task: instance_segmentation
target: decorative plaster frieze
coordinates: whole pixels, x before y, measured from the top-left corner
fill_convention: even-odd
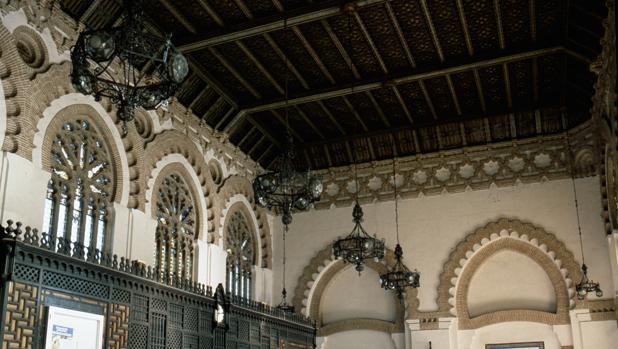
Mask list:
[[[590,121],[568,132],[554,135],[465,148],[418,155],[397,159],[398,172],[394,181],[402,198],[458,192],[470,190],[486,189],[493,185],[502,186],[514,185],[520,182],[536,182],[570,177],[567,137],[570,144],[574,175],[578,177],[596,175],[595,132]],[[385,201],[392,200],[393,190],[392,160],[358,164],[360,196],[361,202]],[[352,203],[356,187],[353,176],[354,170],[352,166],[345,166],[316,172],[323,177],[324,192],[321,201],[315,204],[315,209],[325,209],[336,206],[346,206]]]

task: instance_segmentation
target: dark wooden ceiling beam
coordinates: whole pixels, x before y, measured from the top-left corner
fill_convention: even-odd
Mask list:
[[[261,163],[265,156],[271,152],[273,147],[275,146],[272,142],[267,148],[256,160],[256,162]]]
[[[170,1],[166,0],[159,0],[160,3],[179,21],[187,30],[193,34],[197,33],[197,30],[190,20],[187,19]]]
[[[268,18],[254,20],[249,23],[245,23],[225,29],[221,32],[211,35],[206,34],[205,37],[179,47],[182,52],[191,52],[213,46],[236,41],[250,37],[267,33],[283,29],[286,15],[281,12]],[[290,10],[287,14],[287,26],[291,27],[324,19],[341,14],[342,12],[342,6],[347,2],[340,0],[332,0],[313,4],[297,9]],[[352,2],[358,7],[363,7],[381,3],[388,0],[357,0]],[[280,5],[280,12],[284,8]],[[206,3],[204,0],[199,1]]]
[[[474,49],[472,43],[471,37],[469,31],[464,9],[463,2],[462,0],[457,0],[457,4],[458,12],[460,18],[462,29],[464,36],[468,52],[470,56],[474,55]]]
[[[317,101],[317,103],[328,117],[332,123],[336,126],[340,133],[344,135],[347,133],[346,131],[341,125],[330,111],[324,104],[322,101]]]
[[[530,59],[541,56],[564,52],[566,52],[565,48],[559,46],[521,52],[458,65],[447,66],[442,68],[393,78],[389,81],[361,80],[342,88],[332,88],[332,87],[316,90],[290,97],[288,104],[292,105],[305,103],[367,91],[383,88],[386,85],[394,86],[451,74],[478,69],[482,67],[507,63],[515,61]],[[282,108],[285,104],[284,100],[279,98],[268,101],[261,101],[255,104],[243,108],[250,113],[278,108]]]
[[[217,123],[214,128],[216,129],[214,130],[219,130],[222,126],[233,113],[234,113],[235,109],[233,106],[231,106],[228,111]]]
[[[91,3],[80,17],[77,22],[85,22],[89,19],[91,15],[95,13],[97,9],[103,0],[95,0],[91,2]]]
[[[355,117],[357,121],[361,126],[366,133],[369,129],[363,120],[363,119],[354,107],[352,103],[344,96],[342,96],[342,98],[348,108]]]
[[[301,143],[305,142],[304,138],[293,128],[291,124],[288,126],[289,119],[287,122],[284,116],[276,110],[270,110],[271,114],[273,114],[280,124],[285,128],[289,128],[291,135],[295,138]]]
[[[414,120],[410,111],[397,86],[393,86],[392,89],[404,113],[411,124],[413,124]]]
[[[322,61],[320,57],[305,37],[300,28],[296,27],[292,27],[292,30],[301,42],[305,49],[313,59],[327,79],[332,83],[330,84],[335,84],[336,82],[332,75],[328,70],[325,65]]]
[[[427,90],[423,80],[422,79],[418,81],[423,95],[434,119],[435,120],[439,119],[437,114],[430,95],[429,94]]]
[[[359,14],[356,10],[353,14],[355,20],[359,26],[363,35],[365,39],[369,45],[373,54],[377,61],[383,73],[388,74],[388,69],[377,47],[368,30]]]
[[[486,102],[483,89],[482,90],[482,85],[479,73],[478,74],[478,69],[473,69],[473,73],[478,96],[479,97],[479,101],[481,105],[481,110],[482,110],[484,114],[487,110],[486,106]]]
[[[535,58],[532,61],[532,71],[533,79],[532,77],[533,91],[533,100],[535,104],[538,103],[539,99],[538,77],[539,74],[538,69],[538,60],[539,59]]]
[[[196,0],[203,9],[204,9],[217,25],[222,26],[224,26],[224,22],[222,19],[216,12],[208,3],[207,0]]]
[[[513,108],[513,103],[511,86],[510,81],[510,76],[507,64],[503,64],[502,67],[505,83],[505,88],[507,99],[507,104],[509,108]]]
[[[446,74],[446,78],[447,82],[452,98],[454,104],[458,115],[461,115],[462,113],[460,106],[459,99],[458,97],[451,78],[450,74]]]
[[[530,28],[530,33],[532,41],[532,42],[536,42],[537,37],[536,22],[536,7],[535,0],[529,0],[529,8]]]
[[[362,77],[359,73],[357,68],[353,62],[350,56],[330,25],[327,20],[320,20],[321,23],[324,29],[325,29],[331,40],[338,50],[341,56],[344,60],[356,79],[360,79]]]
[[[285,91],[283,87],[276,80],[268,70],[264,66],[253,54],[249,48],[247,48],[245,44],[240,41],[237,41],[236,44],[241,50],[266,78],[275,88],[279,93],[283,95]]]
[[[253,157],[253,152],[257,149],[258,149],[262,142],[266,140],[266,138],[263,134],[258,141],[251,147],[247,153],[252,159]]]
[[[253,19],[253,15],[250,10],[244,2],[245,1],[239,0],[233,0],[233,1],[245,16],[246,17],[250,19]]]
[[[204,88],[203,88],[189,104],[187,108],[189,109],[193,109],[193,108],[196,104],[202,97],[206,95],[207,92],[211,89],[210,85],[208,85]]]
[[[324,144],[341,143],[350,142],[359,139],[373,137],[390,134],[394,134],[398,132],[411,130],[414,133],[421,128],[438,126],[453,123],[462,123],[471,120],[482,120],[484,124],[482,127],[486,140],[491,143],[491,132],[490,121],[492,117],[511,114],[517,112],[533,112],[541,110],[539,109],[512,109],[505,108],[504,110],[492,115],[486,115],[480,114],[476,115],[458,116],[452,116],[448,118],[443,118],[436,123],[435,121],[428,121],[414,125],[404,125],[381,129],[373,129],[365,132],[353,133],[344,136],[309,142],[302,145],[304,147],[320,146]],[[419,149],[419,144],[418,135],[416,135],[415,144],[415,149]],[[553,108],[556,106],[549,104],[545,107]],[[543,106],[540,107],[542,111]]]
[[[499,44],[501,49],[505,49],[505,38],[503,29],[502,18],[501,10],[500,5],[500,0],[494,0],[494,7],[496,18],[496,22],[498,34]]]
[[[224,97],[235,109],[239,109],[239,105],[236,99],[228,89],[211,74],[196,60],[191,57],[187,57],[191,70],[216,91],[220,95]]]
[[[371,92],[372,91],[365,91],[365,94],[369,99],[386,127],[390,127],[391,126],[390,122],[382,109]]]
[[[251,125],[255,127],[265,136],[274,144],[279,147],[281,147],[281,145],[280,141],[261,125],[251,116],[250,115],[247,119],[247,121],[252,124]]]
[[[390,19],[390,21],[394,28],[407,59],[412,68],[416,68],[416,63],[402,30],[396,15],[389,1],[385,2],[386,9]]]
[[[433,42],[441,62],[444,62],[445,58],[438,38],[436,30],[434,26],[428,6],[426,0],[420,0],[421,6],[427,22],[428,27],[429,27]]]
[[[249,116],[246,110],[239,110],[229,123],[223,128],[223,132],[227,133],[231,136],[236,128],[241,122],[244,118]]]
[[[206,112],[202,117],[203,118],[200,119],[205,120],[209,119],[213,112],[214,113],[221,105],[221,104],[225,102],[225,101],[224,97],[220,96],[219,96],[217,100],[208,108]]]
[[[287,63],[287,68],[293,73],[297,80],[299,80],[302,86],[307,90],[310,88],[307,82],[294,65],[274,40],[270,34],[266,33],[263,36],[277,55],[278,55],[280,59]]]
[[[220,54],[216,48],[210,46],[209,50],[212,55],[219,60],[220,63],[240,82],[253,96],[257,98],[261,98],[261,94],[231,65],[224,56]]]
[[[257,129],[255,126],[252,126],[245,134],[237,144],[236,143],[237,147],[241,148],[244,143]]]
[[[324,135],[322,132],[315,124],[307,115],[302,109],[297,106],[295,106],[295,108],[299,114],[300,114],[303,119],[311,128],[321,139],[325,139]]]

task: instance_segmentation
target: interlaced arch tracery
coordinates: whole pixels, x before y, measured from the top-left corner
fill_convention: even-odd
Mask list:
[[[106,250],[110,238],[111,214],[114,189],[114,170],[110,153],[107,146],[94,126],[88,121],[84,119],[75,119],[64,122],[51,141],[50,151],[51,161],[50,168],[52,175],[48,185],[45,207],[43,230],[58,238],[62,238],[77,242],[90,249]]]
[[[198,224],[196,204],[189,187],[180,174],[175,171],[164,177],[156,195],[156,201],[155,206],[157,223],[156,244],[156,254],[155,259],[161,275],[166,275],[171,278],[193,278],[193,265],[194,255],[193,242],[198,235]]]
[[[226,225],[225,238],[225,243],[227,255],[227,270],[226,279],[227,289],[233,294],[247,298],[251,298],[252,279],[252,269],[255,262],[255,244],[252,230],[250,228],[246,217],[241,210],[237,210],[230,214]]]

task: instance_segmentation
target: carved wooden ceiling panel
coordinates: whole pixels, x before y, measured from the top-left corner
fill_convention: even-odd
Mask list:
[[[298,150],[297,160],[301,165],[319,168],[349,164],[355,156],[360,161],[367,161],[554,133],[573,127],[588,119],[594,80],[588,66],[600,52],[600,39],[603,33],[602,21],[607,13],[603,0],[342,0],[303,1],[299,0],[146,0],[149,22],[154,33],[172,32],[174,43],[189,57],[192,72],[177,96],[179,101],[216,130],[228,133],[231,141],[265,167],[271,166],[284,140],[286,118],[284,98],[286,86],[290,97],[288,119]],[[90,27],[98,28],[113,24],[118,18],[120,8],[118,0],[60,0],[64,10]],[[283,31],[284,21],[290,29]]]

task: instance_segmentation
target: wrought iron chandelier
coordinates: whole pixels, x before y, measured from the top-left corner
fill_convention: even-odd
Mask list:
[[[322,180],[319,176],[315,176],[309,170],[305,171],[299,171],[295,169],[293,161],[295,156],[292,139],[288,132],[285,148],[280,156],[274,164],[276,170],[257,176],[253,183],[254,194],[256,202],[264,208],[271,209],[277,213],[282,215],[282,220],[283,224],[288,225],[292,222],[292,213],[306,210],[315,202],[319,200],[323,189]]]
[[[253,182],[255,201],[262,207],[272,210],[281,215],[283,224],[287,226],[292,222],[292,213],[307,210],[315,202],[319,200],[323,189],[322,179],[308,171],[301,171],[296,169],[294,163],[295,155],[294,146],[289,124],[288,91],[288,62],[286,55],[285,64],[286,69],[285,86],[285,107],[286,137],[282,154],[275,160],[274,165],[275,170],[261,175],[257,176]],[[284,32],[287,37],[287,16],[284,20]]]
[[[597,297],[602,297],[603,293],[598,282],[595,282],[588,277],[588,268],[585,263],[585,260],[582,234],[580,221],[578,201],[577,192],[573,170],[573,166],[572,161],[570,161],[571,175],[576,213],[578,227],[578,231],[581,255],[582,257],[582,277],[580,281],[576,286],[577,299],[581,300],[585,299],[588,293],[594,292]],[[570,160],[571,158],[571,148],[568,133],[566,137],[567,143],[567,148]]]
[[[355,225],[350,234],[343,238],[336,240],[333,244],[333,252],[335,257],[342,260],[346,263],[354,264],[359,274],[364,270],[365,260],[373,259],[377,261],[382,260],[385,255],[385,244],[384,240],[380,240],[375,236],[370,236],[362,226],[363,216],[364,214],[358,200],[359,192],[357,166],[355,162],[354,166],[355,180],[356,191],[355,189],[355,204],[353,210],[353,221]]]
[[[81,93],[94,96],[97,101],[102,97],[107,97],[118,107],[117,114],[118,118],[125,123],[133,119],[135,109],[139,107],[149,110],[155,109],[167,101],[176,91],[189,72],[187,60],[172,44],[169,36],[162,38],[148,33],[144,24],[144,0],[123,0],[124,12],[120,25],[98,30],[88,30],[81,32],[71,52],[72,67],[71,80],[76,90]]]
[[[384,240],[378,240],[376,236],[370,236],[365,230],[362,225],[363,217],[364,213],[359,203],[359,188],[357,168],[355,152],[353,152],[354,171],[355,181],[355,204],[353,210],[353,221],[355,225],[351,233],[344,238],[340,238],[333,243],[333,252],[335,257],[339,259],[343,259],[344,263],[348,263],[355,264],[355,268],[359,274],[364,270],[365,260],[371,259],[378,260],[383,260],[385,253],[385,245]],[[353,46],[351,44],[351,17],[355,7],[349,4],[344,7],[344,11],[348,13],[348,26],[347,41],[352,53],[354,54]],[[351,62],[349,68],[352,69]]]
[[[380,286],[386,290],[391,290],[396,292],[398,298],[402,299],[405,292],[406,288],[416,288],[420,287],[420,273],[416,271],[411,271],[402,263],[403,255],[403,250],[399,242],[398,205],[398,199],[396,175],[396,160],[393,158],[393,180],[395,208],[395,216],[397,243],[394,253],[396,261],[394,266],[389,272],[380,275]]]

